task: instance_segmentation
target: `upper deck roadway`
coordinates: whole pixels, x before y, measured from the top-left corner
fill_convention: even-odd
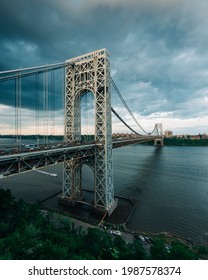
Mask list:
[[[12,153],[2,154],[0,157],[0,178],[2,178],[42,167],[59,163],[75,158],[76,159],[82,159],[83,163],[87,163],[89,161],[94,159],[95,152],[95,148],[99,148],[102,144],[93,142],[89,143],[82,144],[68,143],[70,144],[63,143],[56,146],[50,147],[45,146],[43,149],[26,150],[18,152]],[[160,138],[159,136],[146,136],[142,137],[138,137],[137,139],[129,139],[125,140],[113,141],[113,148],[116,148],[124,146],[133,144],[137,144],[154,140]]]

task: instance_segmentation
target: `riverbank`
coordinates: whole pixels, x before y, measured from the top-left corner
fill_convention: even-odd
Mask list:
[[[208,139],[194,139],[178,138],[164,138],[164,145],[169,146],[199,146],[203,147],[208,146]]]
[[[180,138],[173,137],[171,138],[165,138],[165,136],[163,140],[164,146],[178,146],[199,147],[207,147],[208,145],[208,139],[198,139]],[[142,145],[154,145],[154,142],[145,142],[147,143],[143,143]]]
[[[183,237],[176,234],[164,231],[160,232],[149,232],[141,230],[133,229],[128,227],[128,223],[136,209],[136,205],[134,201],[130,199],[123,197],[115,197],[115,199],[118,199],[118,205],[114,212],[110,216],[98,214],[92,211],[92,209],[89,205],[80,203],[72,207],[67,206],[59,205],[58,201],[59,193],[54,194],[39,202],[47,209],[52,209],[61,214],[70,216],[76,224],[80,225],[83,223],[85,228],[92,227],[98,227],[105,228],[122,231],[123,233],[124,240],[128,242],[134,240],[134,235],[146,236],[151,238],[162,239],[164,242],[169,244],[175,240],[177,240],[182,243],[191,246],[204,246],[208,247],[208,243],[193,241],[190,237],[188,238]],[[83,194],[88,202],[93,199],[93,192],[89,190],[83,190]],[[148,246],[148,244],[142,244]]]

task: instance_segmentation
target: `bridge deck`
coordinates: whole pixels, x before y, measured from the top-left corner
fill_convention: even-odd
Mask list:
[[[84,159],[85,161],[94,159],[95,149],[103,145],[100,143],[76,144],[74,143],[70,145],[63,143],[63,147],[46,147],[40,150],[26,150],[17,152],[16,150],[10,153],[1,155],[0,158],[0,178],[1,178],[36,169],[46,166],[55,164],[63,162],[68,160],[75,159]],[[127,145],[136,144],[152,141],[158,138],[158,136],[149,136],[145,137],[141,137],[136,139],[129,139],[123,140],[113,141],[113,148],[117,148],[122,147]]]

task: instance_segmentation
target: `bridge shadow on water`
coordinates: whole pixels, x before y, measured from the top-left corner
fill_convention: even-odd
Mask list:
[[[151,171],[153,166],[157,168],[157,163],[159,162],[162,155],[162,147],[154,147],[151,151],[149,155],[145,157],[145,160],[140,164],[139,171],[134,179],[136,184],[128,186],[131,196],[127,194],[120,194],[115,190],[116,194],[114,199],[118,199],[118,205],[110,217],[106,217],[105,220],[106,222],[119,225],[124,223],[127,227],[129,221],[132,226],[132,219],[134,225],[136,224],[135,219],[137,219],[137,215],[134,214],[136,209],[136,213],[140,205],[140,198],[138,194],[142,193],[145,187],[146,182],[144,181],[149,177],[147,176],[152,176]],[[57,206],[58,208],[68,212],[74,216],[78,216],[80,218],[85,218],[91,220],[96,220],[99,222],[102,218],[103,215],[96,214],[92,209],[93,208],[89,205],[79,203],[76,206],[70,207]],[[88,187],[88,188],[83,190],[85,199],[84,201],[90,204],[93,200],[93,188]],[[90,179],[89,177],[87,184],[89,184],[93,185],[92,174]],[[87,176],[89,176],[89,170],[87,170]],[[84,185],[87,183],[84,181],[83,184]],[[48,204],[51,201],[48,201],[47,204]]]
[[[141,194],[145,188],[145,186],[148,182],[148,178],[152,178],[157,171],[158,167],[158,163],[161,163],[162,151],[162,147],[157,147],[147,146],[152,148],[148,152],[141,156],[141,155],[134,153],[130,150],[131,156],[131,160],[126,162],[122,164],[119,162],[115,169],[116,169],[115,176],[115,191],[121,195],[136,200],[139,194]],[[122,182],[117,179],[122,175]],[[119,161],[124,160],[121,158],[119,158]],[[128,176],[131,176],[130,180],[129,180]],[[144,145],[144,149],[146,148]]]
[[[124,182],[125,189],[120,186],[116,182],[115,188],[115,192],[118,193],[119,201],[119,206],[114,212],[107,220],[111,223],[116,224],[120,224],[125,223],[128,228],[128,224],[133,225],[132,229],[136,229],[137,225],[138,218],[135,214],[139,211],[140,207],[140,202],[141,196],[145,191],[148,177],[153,176],[152,169],[153,166],[157,167],[157,163],[159,162],[162,155],[162,147],[154,147],[150,152],[150,154],[145,156],[145,158],[142,162],[142,165],[140,162],[131,167],[139,171],[135,173],[137,174],[131,178],[131,183],[133,180],[134,184],[128,184],[128,187]],[[130,171],[131,166],[128,166],[126,172]],[[135,156],[140,160],[138,155]],[[115,177],[118,176],[115,172]]]

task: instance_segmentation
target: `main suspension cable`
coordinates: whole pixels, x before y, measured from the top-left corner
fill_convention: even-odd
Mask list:
[[[124,99],[115,83],[112,78],[111,76],[110,81],[116,92],[119,97],[127,110],[136,123],[140,128],[146,135],[148,134],[142,127],[138,122],[130,109],[128,105]]]
[[[137,132],[130,127],[120,116],[111,106],[111,110],[118,119],[128,128],[134,133],[138,135],[139,136],[143,136]]]
[[[62,62],[62,63],[53,64],[41,66],[36,67],[24,68],[17,69],[13,70],[3,71],[0,72],[0,82],[3,81],[14,79],[16,79],[20,74],[21,72],[21,77],[31,76],[31,75],[44,73],[46,71],[56,70],[67,67],[66,66],[66,62]]]

